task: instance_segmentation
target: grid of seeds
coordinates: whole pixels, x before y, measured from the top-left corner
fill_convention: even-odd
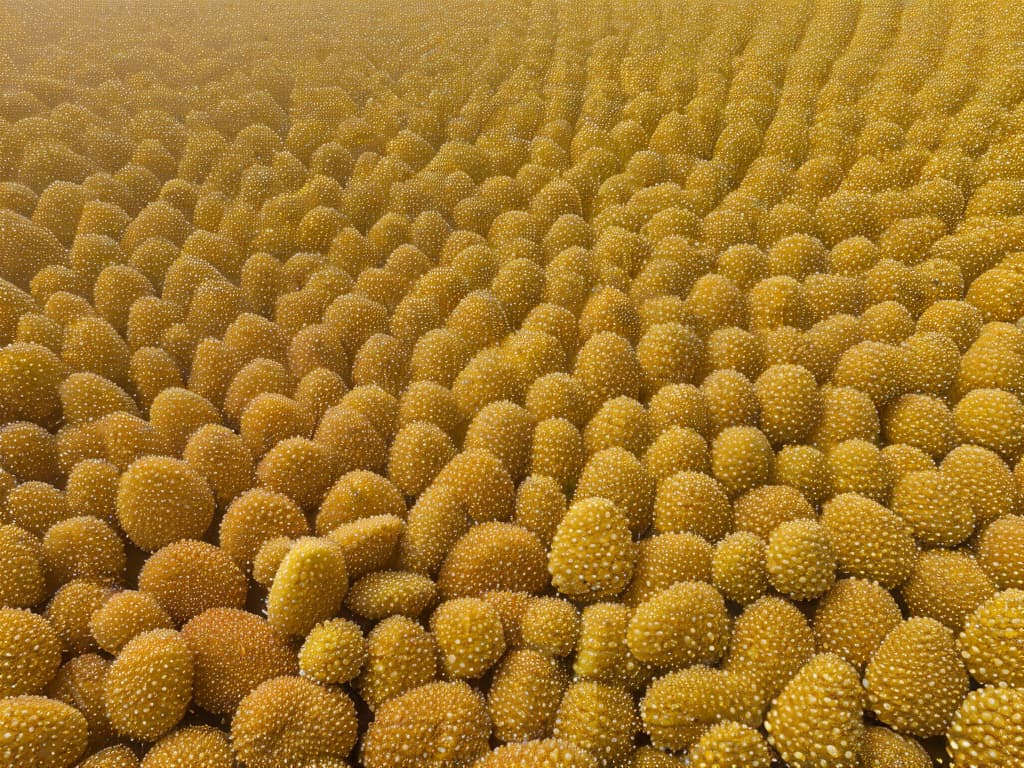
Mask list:
[[[929,768],[1011,768],[1024,762],[1024,5],[1006,0],[591,0],[472,0],[364,3],[147,2],[75,4],[11,0],[0,14],[0,768]]]

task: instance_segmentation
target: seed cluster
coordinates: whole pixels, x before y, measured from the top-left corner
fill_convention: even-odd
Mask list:
[[[0,10],[0,768],[924,768],[947,752],[954,768],[1015,768],[1024,764],[1024,5],[1010,0],[490,0],[254,3],[250,0],[83,0],[8,0]]]

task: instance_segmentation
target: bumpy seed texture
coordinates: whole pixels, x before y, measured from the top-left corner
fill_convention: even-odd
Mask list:
[[[904,733],[923,737],[936,735],[944,732],[967,690],[968,682],[966,670],[958,655],[953,634],[948,628],[929,618],[913,618],[903,622],[888,634],[873,655],[866,668],[864,682],[870,707],[881,721]]]
[[[734,512],[725,488],[715,478],[698,471],[683,471],[659,481],[654,509],[654,529],[659,532],[687,532],[699,535],[715,542],[731,532],[734,524]]]
[[[215,507],[213,495],[203,478],[185,463],[166,457],[151,456],[140,459],[131,464],[120,478],[117,496],[117,513],[118,521],[128,538],[141,549],[154,551],[181,539],[201,539],[212,521]]]
[[[284,558],[294,545],[297,540],[284,536],[277,536],[266,541],[261,545],[253,560],[252,571],[252,578],[259,585],[269,590],[279,567]]]
[[[503,627],[500,617],[494,608],[479,598],[458,598],[443,602],[430,617],[430,628],[440,649],[442,665],[447,676],[451,678],[479,678],[502,657],[506,647]]]
[[[366,768],[411,768],[422,765],[443,767],[470,764],[488,751],[491,723],[483,698],[463,682],[438,682],[418,687],[388,702],[377,710],[363,740],[361,758]]]
[[[532,532],[542,543],[545,547],[549,547],[558,525],[564,516],[568,505],[566,497],[556,480],[548,476],[533,474],[524,479],[517,489],[513,522]]]
[[[385,702],[405,692],[434,680],[438,670],[439,652],[437,643],[433,636],[418,623],[404,616],[391,616],[378,623],[367,636],[367,660],[363,673],[355,683],[362,698],[372,710]]]
[[[334,478],[337,459],[328,448],[317,442],[300,437],[293,437],[280,441],[266,453],[256,468],[257,481],[260,485],[288,496],[306,510],[315,508],[323,498]]]
[[[627,644],[627,633],[633,611],[628,606],[618,603],[602,602],[585,607],[581,613],[580,632],[576,654],[573,664],[573,671],[582,678],[621,684],[633,690],[641,686],[649,679],[651,672],[649,666],[639,661],[631,652]]]
[[[134,752],[128,747],[124,745],[116,745],[101,750],[93,754],[85,760],[78,764],[78,768],[139,768],[139,761]]]
[[[980,605],[967,619],[959,639],[959,646],[971,676],[980,683],[1016,687],[1021,687],[1024,677],[1021,668],[1021,661],[1024,649],[1019,630],[1021,618],[1024,613],[1024,590],[1008,589],[993,596]]]
[[[1017,598],[1024,583],[1024,121],[1020,2],[607,1],[570,3],[482,0],[352,3],[163,3],[154,15],[137,4],[16,1],[0,9],[0,615],[0,677],[10,697],[45,694],[80,710],[89,730],[82,754],[34,751],[50,731],[0,727],[0,764],[304,768],[469,768],[492,765],[640,768],[745,765],[930,765],[944,737],[960,768],[1024,765],[1014,690],[1023,686]],[[185,714],[157,735],[117,730],[107,717],[106,680],[142,639],[178,630],[192,658]],[[119,700],[112,718],[142,720],[185,697],[183,662],[165,687],[156,653],[134,651],[143,682]],[[294,697],[269,689],[234,745],[224,741],[239,702],[276,678],[303,683]],[[966,678],[977,693],[955,734],[949,685]],[[868,680],[863,713],[848,704],[850,670]],[[373,713],[424,686],[417,706],[396,705],[373,727]]]
[[[780,592],[795,600],[807,600],[820,596],[830,589],[834,582],[836,559],[826,530],[818,521],[796,520],[780,524],[774,529],[769,537],[765,561],[770,583]]]
[[[743,678],[720,669],[698,665],[693,665],[685,669],[669,673],[653,681],[648,687],[640,703],[640,712],[644,728],[649,735],[654,746],[675,751],[690,749],[713,725],[725,720],[742,721],[750,720],[752,725],[756,725],[753,712],[741,698],[744,694],[743,689],[747,684]]]
[[[242,610],[230,608],[210,608],[195,617],[182,627],[181,634],[192,654],[194,671],[193,700],[197,706],[215,715],[231,715],[245,696],[258,685],[270,678],[297,673],[298,669],[295,653],[286,637],[270,626],[265,619]]]
[[[506,744],[492,751],[471,765],[475,768],[545,768],[549,766],[561,766],[565,768],[595,768],[599,765],[590,753],[564,739],[551,738]]]
[[[43,539],[43,555],[48,572],[48,580],[51,585],[60,585],[75,579],[88,579],[111,583],[123,582],[127,561],[123,542],[114,529],[105,521],[89,516],[80,516],[59,522],[49,528]]]
[[[750,531],[766,541],[779,524],[798,520],[813,520],[815,516],[815,509],[807,499],[798,491],[791,487],[783,485],[763,485],[749,491],[735,501],[734,506],[736,529],[740,531]]]
[[[432,488],[447,489],[475,522],[506,521],[512,514],[516,487],[504,464],[498,456],[485,449],[471,449],[458,453],[439,473]]]
[[[308,522],[297,504],[285,495],[263,488],[251,488],[233,499],[221,518],[218,543],[221,549],[230,556],[239,567],[248,573],[260,548],[266,541],[282,536],[298,538],[310,533]]]
[[[61,639],[49,621],[41,616],[22,609],[0,609],[0,635],[3,639],[4,652],[0,661],[0,689],[5,697],[41,693],[56,673],[61,661]]]
[[[322,503],[316,517],[317,534],[325,535],[341,524],[353,522],[364,517],[373,517],[381,515],[392,515],[404,519],[406,515],[405,501],[399,489],[385,477],[366,470],[355,470],[342,476],[329,490]]]
[[[339,689],[330,689],[300,677],[280,676],[263,682],[242,699],[231,722],[231,743],[237,757],[251,768],[269,768],[282,765],[305,765],[320,759],[338,758],[345,759],[356,745],[357,723],[355,706],[347,694]]]
[[[543,591],[549,582],[544,549],[537,537],[523,527],[507,523],[491,522],[474,526],[454,544],[442,565],[438,577],[438,587],[443,597],[479,596],[489,590],[508,590],[538,593]]]
[[[570,682],[570,676],[558,661],[540,652],[531,650],[513,650],[506,655],[496,669],[488,694],[488,710],[492,720],[495,736],[502,741],[513,742],[550,736],[559,705]]]
[[[328,539],[307,537],[299,540],[288,550],[276,571],[267,599],[267,617],[272,626],[285,634],[305,636],[317,623],[337,615],[348,588],[348,579],[343,552],[340,545]]]
[[[173,630],[158,629],[140,634],[124,646],[111,666],[105,682],[104,691],[107,711],[111,724],[118,733],[137,740],[154,741],[171,730],[183,717],[192,698],[193,676],[193,656],[182,636]]]
[[[366,518],[362,518],[351,523],[340,525],[330,533],[329,538],[341,546],[346,563],[346,569],[350,577],[354,579],[388,566],[394,561],[405,525],[402,519],[394,515],[384,515]]]
[[[627,644],[631,652],[637,659],[662,668],[681,668],[697,663],[709,664],[715,662],[723,655],[729,640],[730,621],[723,598],[712,585],[700,582],[681,582],[662,591],[638,605],[631,619],[627,634]]]
[[[422,492],[432,481],[437,474],[456,454],[456,449],[449,436],[437,425],[420,420],[402,428],[395,437],[390,450],[387,470],[389,479],[406,494],[414,496]]]
[[[936,619],[957,633],[962,629],[966,618],[983,602],[995,595],[997,588],[974,558],[968,552],[938,549],[922,552],[912,575],[899,589],[910,616],[923,616]]]
[[[635,547],[625,515],[609,500],[596,497],[573,503],[556,530],[548,556],[547,568],[551,575],[553,586],[560,592],[573,599],[583,602],[592,602],[617,596],[628,584],[632,576],[635,557]]]
[[[976,553],[978,563],[997,586],[1006,589],[1012,588],[1019,589],[1024,588],[1024,544],[1024,517],[1017,515],[1008,515],[991,523],[979,536]]]
[[[182,459],[204,478],[215,495],[218,505],[225,507],[241,494],[255,484],[255,459],[252,452],[240,435],[217,423],[208,423],[192,432],[182,452]]]
[[[930,768],[933,764],[931,758],[918,741],[911,737],[901,735],[884,727],[866,727],[861,750],[861,760],[863,768],[883,768],[887,766],[894,768]]]
[[[909,528],[902,519],[878,503],[858,494],[845,493],[836,496],[824,505],[820,521],[828,535],[830,545],[835,553],[839,569],[852,576],[876,581],[886,588],[892,589],[903,583],[912,574],[918,555],[918,550]]]
[[[597,758],[599,765],[608,766],[620,763],[633,748],[639,721],[633,696],[623,688],[596,682],[585,681],[572,684],[563,697],[555,719],[553,732],[556,737],[565,739],[585,749]]]
[[[884,502],[888,500],[895,479],[893,467],[886,457],[873,442],[858,438],[852,438],[835,445],[827,451],[827,463],[831,487],[835,493],[853,492],[862,494],[879,502]]]
[[[967,694],[955,715],[949,729],[947,750],[957,766],[966,765],[987,768],[1013,764],[1024,758],[1024,731],[1017,716],[1024,703],[1024,693],[1021,689],[992,686],[984,686]]]
[[[772,759],[770,751],[762,736],[755,730],[740,723],[725,721],[712,727],[702,735],[690,752],[690,761],[694,768],[769,768]]]
[[[5,565],[0,574],[0,607],[29,608],[41,602],[46,595],[46,577],[41,542],[29,532],[17,526],[4,524],[0,529],[0,558]]]
[[[769,735],[769,741],[786,763],[797,768],[854,768],[859,765],[859,756],[864,735],[862,715],[864,696],[857,673],[852,667],[833,654],[819,654],[800,669],[773,703],[766,716],[765,727]]]
[[[574,500],[580,500],[590,497],[600,497],[613,501],[626,514],[630,529],[636,536],[643,533],[650,527],[656,489],[654,480],[640,461],[626,449],[619,445],[593,453],[587,461],[575,489]]]
[[[401,615],[413,618],[419,617],[436,601],[438,592],[437,585],[428,577],[416,572],[383,570],[368,574],[352,585],[345,600],[345,606],[356,615],[373,620],[377,620],[394,615]]]
[[[75,653],[96,650],[97,646],[90,629],[90,619],[92,614],[101,607],[110,596],[115,592],[115,588],[101,582],[81,579],[72,581],[60,587],[51,599],[44,612],[45,617],[61,639],[65,651]]]
[[[886,636],[902,621],[902,615],[899,607],[891,594],[875,582],[852,578],[838,581],[819,602],[813,620],[817,651],[834,653],[859,670],[865,666]]]
[[[38,766],[42,768],[69,768],[85,753],[89,728],[86,719],[77,709],[58,701],[40,696],[23,695],[0,699],[0,720],[4,725],[4,729],[0,762],[5,768],[28,765]]]
[[[997,519],[1016,514],[1021,508],[1021,492],[1014,480],[1009,466],[993,451],[974,445],[960,445],[948,453],[941,463],[941,472],[956,485],[962,496],[967,499],[974,513],[978,530]]]
[[[738,497],[747,491],[768,481],[774,457],[769,441],[761,431],[753,427],[741,426],[733,426],[725,429],[716,437],[712,445],[712,472],[731,498]]]
[[[708,542],[692,534],[659,534],[637,543],[637,559],[633,571],[633,580],[623,597],[624,601],[631,605],[636,605],[666,588],[680,582],[711,582],[713,548]]]
[[[238,565],[220,548],[205,542],[184,540],[163,547],[148,558],[139,573],[138,580],[139,590],[155,597],[173,620],[180,625],[207,609],[217,607],[244,607],[248,591],[246,579]]]
[[[766,542],[755,534],[747,531],[739,531],[721,540],[715,547],[712,562],[712,582],[724,597],[742,605],[750,604],[765,594],[768,588],[769,580],[766,564]]]
[[[125,590],[110,596],[89,618],[89,629],[98,646],[112,655],[117,655],[130,640],[141,633],[156,629],[174,629],[174,622],[156,597],[148,592]]]
[[[51,526],[72,516],[64,493],[49,484],[36,481],[29,481],[17,486],[8,493],[3,512],[3,522],[16,525],[40,537],[44,536]]]
[[[916,540],[924,546],[936,546],[953,547],[965,540],[974,530],[974,513],[967,501],[944,475],[937,470],[926,470],[918,472],[911,472],[899,479],[892,492],[891,508],[910,528]]]
[[[793,676],[811,657],[816,649],[814,635],[804,616],[792,603],[776,597],[769,596],[760,599],[747,607],[734,623],[732,638],[725,663],[725,669],[750,676],[757,681],[762,701],[766,703],[776,697]]]
[[[775,445],[800,442],[808,437],[816,426],[821,412],[821,399],[814,376],[804,367],[797,365],[774,365],[764,371],[755,382],[755,388],[760,406],[760,425],[766,436]]]
[[[232,768],[235,763],[228,735],[219,729],[208,726],[190,726],[169,734],[156,743],[146,754],[141,764],[145,768],[171,768],[178,765],[187,764],[202,768]]]
[[[298,655],[299,668],[304,676],[324,684],[343,684],[355,678],[362,670],[367,658],[366,641],[362,632],[358,625],[351,621],[339,618],[324,622],[313,628],[306,638]]]

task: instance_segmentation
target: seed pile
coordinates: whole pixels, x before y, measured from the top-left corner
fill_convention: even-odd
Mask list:
[[[10,0],[0,21],[0,768],[775,768],[1014,768],[1024,760],[1024,5],[1008,0],[573,0],[492,0],[254,3],[249,0],[157,2]]]

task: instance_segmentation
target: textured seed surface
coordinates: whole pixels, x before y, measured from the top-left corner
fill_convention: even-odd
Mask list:
[[[1024,129],[1020,2],[668,0],[564,3],[494,0],[256,3],[89,4],[15,0],[0,13],[0,697],[0,768],[404,768],[922,767],[1005,768],[1024,764],[1017,693],[1024,685]]]

